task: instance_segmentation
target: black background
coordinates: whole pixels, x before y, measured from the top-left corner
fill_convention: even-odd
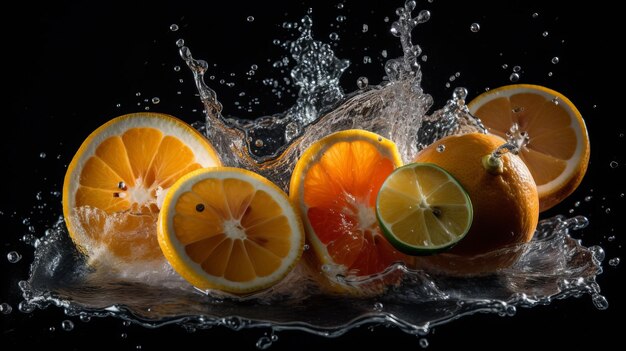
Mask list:
[[[154,330],[124,325],[117,319],[95,319],[86,324],[73,317],[74,331],[64,332],[59,325],[66,317],[58,307],[23,315],[16,307],[21,300],[16,282],[27,277],[32,249],[18,240],[32,228],[38,237],[61,214],[60,199],[50,192],[60,191],[66,166],[84,138],[99,125],[116,116],[145,109],[172,114],[192,123],[203,118],[190,73],[178,55],[175,41],[183,37],[196,56],[207,60],[215,80],[207,82],[216,89],[226,112],[248,118],[282,111],[293,101],[293,97],[276,98],[260,80],[287,76],[270,65],[285,54],[272,40],[290,38],[293,34],[280,27],[284,21],[296,22],[312,6],[315,36],[329,43],[328,33],[336,30],[341,38],[335,51],[353,63],[341,80],[346,91],[355,90],[358,76],[367,76],[374,85],[382,79],[383,48],[394,58],[400,53],[398,40],[387,32],[400,1],[348,1],[340,11],[335,2],[294,1],[264,1],[199,2],[179,1],[163,6],[146,1],[121,3],[58,1],[42,5],[22,4],[14,11],[3,10],[3,106],[1,146],[2,178],[0,260],[1,275],[0,300],[14,307],[10,315],[0,315],[0,343],[3,347],[56,346],[80,350],[95,346],[150,350],[171,341],[182,347],[221,347],[252,349],[265,330],[232,331],[222,328],[190,333],[175,325]],[[520,82],[546,85],[568,96],[580,108],[588,127],[592,149],[589,171],[575,194],[541,217],[572,212],[588,216],[592,225],[573,234],[586,245],[602,244],[607,255],[599,283],[611,306],[606,311],[595,309],[588,295],[530,309],[518,309],[516,316],[474,315],[436,328],[427,338],[431,349],[533,347],[571,347],[620,345],[616,329],[625,307],[619,286],[623,275],[623,263],[615,268],[606,264],[609,258],[622,256],[624,201],[624,121],[620,95],[624,69],[615,57],[622,41],[615,10],[590,3],[578,8],[567,1],[516,1],[493,3],[480,0],[460,3],[439,0],[419,3],[417,7],[431,9],[432,19],[413,33],[429,58],[423,65],[425,90],[434,96],[436,109],[446,101],[455,85],[468,87],[471,99],[483,90],[507,84],[514,65],[522,66]],[[280,332],[274,350],[407,347],[419,349],[418,338],[392,328],[356,329],[334,340],[296,332]],[[238,111],[235,101],[246,107],[252,96],[260,99],[253,112]],[[25,256],[18,264],[9,264],[4,255],[13,249]],[[245,74],[254,63],[260,67],[250,81]],[[461,72],[449,89],[444,85],[455,72]],[[332,26],[340,14],[348,18],[337,28]],[[481,30],[475,34],[469,30],[472,22],[480,23]],[[363,55],[371,56],[373,63],[363,64]],[[219,79],[235,83],[234,88],[219,83]],[[175,23],[181,28],[174,33],[168,28]],[[362,23],[368,23],[369,31],[362,33]],[[557,65],[550,62],[553,56],[561,58]],[[152,104],[151,97],[159,97],[160,103]]]

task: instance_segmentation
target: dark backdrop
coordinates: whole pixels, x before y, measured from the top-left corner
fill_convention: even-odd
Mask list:
[[[247,1],[201,2],[176,1],[164,6],[148,1],[117,3],[78,1],[56,1],[44,5],[20,4],[15,11],[3,10],[2,48],[3,106],[1,148],[2,178],[0,260],[1,276],[0,301],[12,304],[13,313],[0,316],[0,345],[13,349],[22,346],[58,346],[79,350],[102,346],[124,349],[154,349],[171,340],[183,347],[221,347],[252,349],[263,330],[233,332],[224,328],[188,333],[176,325],[153,330],[124,325],[118,319],[95,319],[86,324],[72,317],[76,327],[69,333],[60,328],[64,313],[56,307],[26,315],[18,311],[17,281],[26,278],[33,250],[18,240],[32,229],[39,236],[61,214],[60,199],[53,194],[61,189],[65,167],[87,134],[114,116],[145,109],[172,114],[192,123],[203,118],[190,74],[178,56],[175,41],[183,37],[196,56],[209,61],[211,81],[228,113],[248,118],[281,111],[294,100],[288,96],[278,100],[260,81],[282,75],[270,65],[284,54],[271,40],[290,37],[280,24],[285,21],[297,21],[312,6],[315,36],[326,41],[330,32],[337,31],[341,38],[336,49],[338,56],[353,61],[341,83],[350,92],[359,76],[367,76],[371,83],[380,83],[384,49],[390,57],[399,55],[399,43],[387,30],[401,1],[348,1],[340,11],[338,2]],[[615,56],[623,41],[616,17],[617,10],[590,3],[578,8],[569,1],[548,2],[532,0],[491,3],[486,1],[448,2],[440,0],[417,4],[432,11],[432,20],[413,33],[429,58],[424,64],[424,87],[440,107],[452,93],[445,83],[458,71],[460,75],[451,85],[468,87],[471,99],[486,88],[506,85],[514,65],[521,66],[521,82],[545,85],[566,94],[578,107],[587,121],[592,147],[591,166],[581,186],[571,197],[542,217],[571,211],[588,216],[592,225],[574,234],[586,245],[601,244],[609,259],[622,255],[624,202],[624,127],[622,107],[623,66]],[[449,349],[455,346],[491,349],[511,347],[571,347],[620,345],[616,328],[624,309],[619,287],[624,268],[605,264],[605,271],[598,280],[611,306],[606,311],[595,310],[588,295],[530,309],[519,309],[516,316],[474,315],[437,328],[427,337],[431,349]],[[327,339],[298,332],[281,332],[275,350],[409,347],[419,348],[418,339],[393,328],[354,330],[337,339]],[[253,113],[238,111],[236,101],[245,106],[255,97],[260,100]],[[18,264],[9,264],[4,256],[13,249],[25,256]],[[245,74],[254,63],[260,67],[250,81]],[[339,28],[334,27],[340,14],[348,17]],[[480,23],[480,32],[469,31],[472,22]],[[181,28],[174,33],[168,28],[175,23]],[[372,63],[362,63],[365,55],[372,57]],[[557,65],[550,62],[553,56],[561,58]],[[236,82],[233,88],[219,82]],[[153,105],[153,96],[161,100]]]

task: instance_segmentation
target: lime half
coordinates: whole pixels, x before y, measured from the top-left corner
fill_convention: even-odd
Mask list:
[[[400,251],[413,255],[424,255],[433,254],[451,248],[464,237],[471,227],[473,214],[472,204],[469,196],[459,182],[445,170],[433,164],[427,163],[412,163],[397,169],[387,177],[378,193],[376,207],[377,217],[383,233],[394,247]]]

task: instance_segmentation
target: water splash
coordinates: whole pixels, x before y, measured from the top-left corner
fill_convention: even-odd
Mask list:
[[[607,309],[608,305],[594,278],[602,272],[603,250],[599,247],[584,247],[570,235],[588,224],[586,218],[557,216],[540,222],[532,242],[488,254],[501,255],[514,251],[520,254],[520,260],[508,269],[469,280],[448,276],[425,267],[419,271],[396,263],[380,275],[365,278],[337,277],[349,285],[362,288],[386,275],[402,275],[402,283],[374,297],[354,298],[326,294],[317,285],[314,272],[302,262],[284,280],[270,289],[244,297],[235,296],[215,291],[198,291],[166,268],[155,269],[147,280],[142,276],[105,265],[89,265],[83,254],[75,249],[61,220],[50,228],[43,237],[34,241],[35,255],[29,279],[18,284],[25,299],[17,308],[24,313],[53,305],[63,308],[66,314],[87,322],[90,318],[112,316],[147,327],[178,324],[190,331],[220,326],[235,330],[256,327],[271,328],[271,333],[260,338],[257,347],[264,350],[276,341],[274,332],[284,330],[300,330],[327,337],[339,336],[356,327],[367,325],[395,325],[405,332],[422,337],[433,327],[476,312],[486,312],[514,316],[517,307],[530,307],[547,304],[556,299],[589,294],[596,308]],[[434,100],[421,89],[420,46],[412,43],[411,34],[415,27],[431,18],[429,11],[422,11],[414,18],[415,1],[409,1],[397,10],[398,20],[391,25],[391,33],[400,38],[404,56],[387,61],[385,67],[386,79],[378,85],[360,83],[358,91],[345,95],[338,81],[350,62],[336,57],[330,46],[314,39],[311,18],[306,15],[298,25],[300,35],[295,40],[282,43],[296,63],[290,76],[300,89],[297,102],[285,112],[259,118],[253,121],[225,115],[215,92],[205,83],[206,61],[195,59],[181,38],[177,42],[181,56],[193,73],[195,83],[206,112],[206,119],[194,125],[215,145],[225,164],[249,169],[262,174],[287,191],[292,168],[301,153],[313,142],[334,131],[357,128],[373,131],[396,142],[404,162],[411,161],[420,149],[447,135],[477,131],[486,132],[480,121],[473,117],[465,104],[468,90],[456,87],[450,100],[440,109],[428,114]],[[419,346],[428,347],[428,341],[421,337]]]

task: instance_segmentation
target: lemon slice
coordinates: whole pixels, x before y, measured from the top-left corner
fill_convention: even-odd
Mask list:
[[[172,187],[165,198],[157,226],[158,238],[162,251],[171,265],[179,274],[193,285],[201,289],[216,289],[239,294],[254,292],[271,286],[279,281],[292,270],[303,252],[304,242],[304,232],[301,221],[284,192],[268,180],[257,174],[246,170],[228,167],[218,167],[194,171],[179,179]]]
[[[186,123],[170,115],[143,112],[121,116],[111,120],[92,132],[79,148],[68,167],[63,186],[63,213],[70,236],[80,250],[89,255],[96,252],[104,252],[119,261],[134,263],[138,261],[163,258],[157,241],[155,227],[161,197],[179,177],[198,168],[221,165],[220,160],[214,148],[204,136]]]
[[[513,127],[528,134],[528,142],[518,154],[529,169],[537,185],[541,212],[556,205],[568,196],[578,187],[586,172],[590,155],[590,147],[586,126],[579,111],[567,97],[551,89],[539,85],[520,84],[500,87],[481,94],[469,103],[470,112],[481,119],[489,132],[506,139],[506,135]]]
[[[425,163],[411,163],[395,170],[384,182],[378,194],[376,205],[376,213],[383,232],[389,241],[399,250],[405,253],[415,255],[433,254],[450,248],[465,237],[471,226],[473,213],[470,197],[456,179],[443,169],[433,164]]]

